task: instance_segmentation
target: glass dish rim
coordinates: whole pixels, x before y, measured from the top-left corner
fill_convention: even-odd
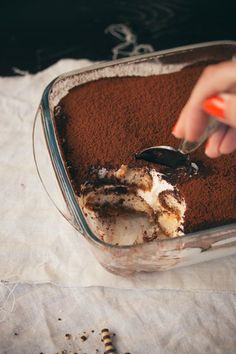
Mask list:
[[[221,233],[225,231],[236,231],[236,222],[230,223],[229,224],[189,233],[179,237],[171,238],[160,240],[153,240],[153,242],[134,245],[115,245],[106,243],[97,237],[90,228],[75,197],[75,194],[62,158],[60,149],[57,140],[53,120],[50,109],[49,102],[49,97],[55,83],[71,76],[95,70],[120,64],[130,63],[155,58],[159,58],[166,55],[201,48],[219,45],[236,45],[236,41],[226,40],[222,40],[218,41],[215,41],[199,43],[191,45],[181,46],[173,48],[135,56],[132,57],[97,63],[84,68],[67,72],[60,75],[50,82],[45,89],[42,95],[40,105],[42,113],[41,116],[42,125],[48,151],[51,159],[52,165],[62,193],[66,202],[67,206],[71,211],[76,222],[79,226],[79,231],[87,238],[92,239],[95,243],[105,247],[118,250],[144,247],[154,242],[157,244],[162,244],[168,242],[176,242],[180,240],[190,239],[197,236],[198,237],[215,233]],[[75,229],[78,229],[72,224]]]

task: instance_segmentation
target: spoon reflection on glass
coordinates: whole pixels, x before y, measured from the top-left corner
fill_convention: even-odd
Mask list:
[[[208,124],[204,132],[197,141],[191,142],[186,140],[182,140],[180,144],[178,149],[168,146],[156,146],[147,148],[143,150],[136,154],[136,159],[140,159],[174,168],[181,167],[191,167],[191,162],[189,156],[189,154],[193,152],[205,142],[209,136],[221,126],[225,125],[212,117],[209,117]],[[206,100],[212,104],[208,108],[208,112],[209,114],[212,106],[212,110],[216,108],[217,100],[210,99]]]

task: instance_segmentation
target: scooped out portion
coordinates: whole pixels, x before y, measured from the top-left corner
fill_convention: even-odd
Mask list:
[[[92,170],[90,180],[81,186],[81,193],[78,200],[94,233],[105,242],[117,245],[126,245],[137,244],[154,240],[155,239],[171,238],[183,235],[183,231],[184,215],[186,207],[184,199],[176,188],[164,179],[162,174],[153,169],[143,168],[130,168],[126,165],[122,165],[118,170],[112,169],[108,170],[104,168]]]

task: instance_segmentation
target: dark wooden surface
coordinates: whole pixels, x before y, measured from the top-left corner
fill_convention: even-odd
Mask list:
[[[187,44],[224,39],[236,40],[236,0],[230,1],[195,0],[191,1],[183,0],[110,0],[104,1],[100,0],[44,0],[38,1],[26,0],[22,1],[0,0],[0,39],[1,43],[0,64],[0,75],[14,75],[14,67],[32,72],[36,72],[52,64],[61,58],[88,58],[94,60],[109,60],[112,56],[112,48],[120,41],[111,35],[103,33],[109,25],[120,23],[127,25],[137,37],[138,43],[144,43],[152,45],[156,50],[169,48]]]

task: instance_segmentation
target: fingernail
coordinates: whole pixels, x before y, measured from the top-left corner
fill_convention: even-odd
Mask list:
[[[225,111],[226,95],[219,95],[217,96],[213,96],[205,100],[203,104],[203,108],[205,112],[216,117],[223,119],[225,118]]]

